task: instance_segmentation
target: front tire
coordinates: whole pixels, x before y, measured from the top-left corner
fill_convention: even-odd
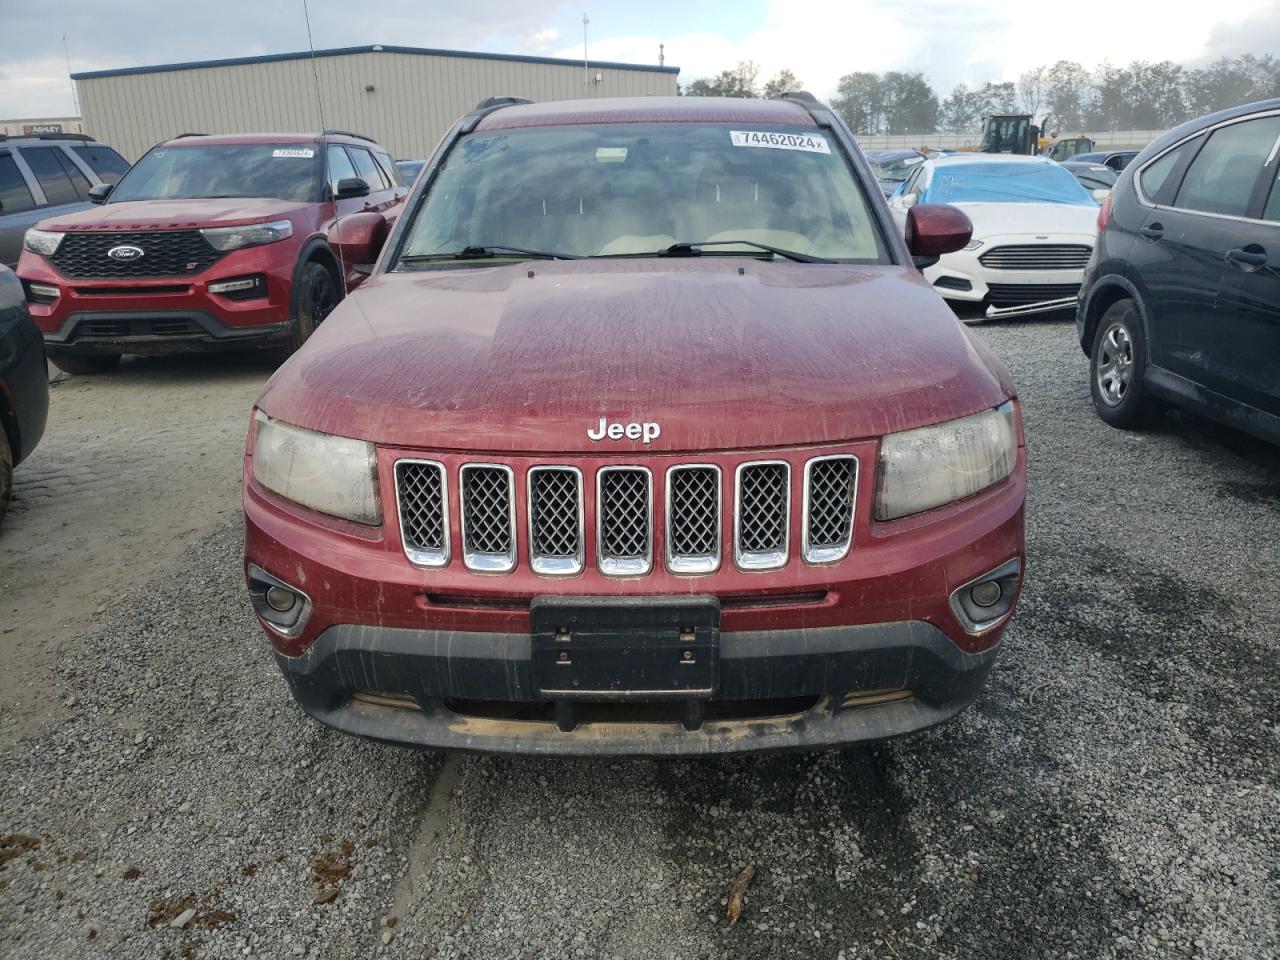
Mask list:
[[[2,522],[12,494],[13,478],[13,454],[4,430],[0,427],[0,522]]]
[[[1133,300],[1125,299],[1112,304],[1103,315],[1095,330],[1090,358],[1090,376],[1091,394],[1097,415],[1109,425],[1122,429],[1137,429],[1149,420],[1154,404],[1146,389],[1144,377],[1148,356],[1148,349],[1137,305]]]
[[[121,360],[121,354],[79,354],[62,350],[51,346],[47,351],[48,359],[65,372],[74,375],[86,375],[107,373],[116,368]]]
[[[312,261],[305,264],[297,282],[299,286],[296,299],[297,307],[294,325],[285,353],[290,355],[299,349],[342,298],[331,272],[320,263]]]

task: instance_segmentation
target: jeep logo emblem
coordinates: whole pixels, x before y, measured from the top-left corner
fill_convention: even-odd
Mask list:
[[[660,427],[657,422],[649,422],[641,423],[633,422],[625,424],[618,422],[610,423],[602,416],[596,427],[587,429],[587,434],[590,440],[598,442],[604,439],[615,440],[620,440],[624,438],[632,440],[642,440],[646,446],[661,435]]]
[[[123,261],[130,261],[138,259],[144,256],[144,250],[138,246],[130,245],[118,245],[107,250],[107,256],[113,259]]]

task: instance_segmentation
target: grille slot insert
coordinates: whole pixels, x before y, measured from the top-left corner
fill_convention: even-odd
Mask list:
[[[216,251],[197,230],[167,230],[162,231],[113,232],[75,231],[66,233],[54,254],[49,259],[64,276],[75,278],[121,279],[151,277],[194,276],[220,260],[224,254]],[[132,246],[143,250],[142,255],[130,260],[118,260],[108,256],[108,251],[118,246]]]
[[[460,470],[462,548],[464,563],[470,569],[478,572],[505,573],[514,569],[516,563],[514,493],[511,467],[498,464],[464,464]]]
[[[988,304],[999,307],[1016,306],[1077,297],[1080,291],[1080,284],[993,284],[988,284]]]
[[[608,576],[639,576],[649,573],[652,567],[652,476],[647,468],[635,466],[603,467],[597,473],[596,523],[597,531],[597,564],[600,572]]]
[[[527,474],[530,564],[535,573],[547,575],[572,575],[581,572],[584,566],[583,545],[584,518],[581,472],[576,467],[539,466],[530,468]]]
[[[703,574],[713,572],[719,568],[721,552],[721,471],[716,465],[681,465],[669,468],[666,480],[666,563],[671,572],[681,574]]]
[[[813,564],[831,563],[842,559],[850,549],[855,511],[858,461],[852,455],[834,455],[809,459],[805,465],[804,508],[802,543],[804,559]]]
[[[763,570],[780,568],[786,564],[789,544],[790,506],[790,466],[785,460],[745,462],[737,467],[735,485],[735,562],[743,570]]]
[[[448,563],[449,555],[449,539],[447,473],[442,463],[426,460],[399,460],[395,465],[398,511],[402,543],[406,555],[414,565],[429,567],[441,567]]]

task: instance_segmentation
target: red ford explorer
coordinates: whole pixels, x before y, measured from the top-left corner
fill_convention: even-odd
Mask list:
[[[32,316],[43,332],[49,359],[70,373],[110,371],[124,354],[261,347],[296,350],[349,289],[365,278],[355,267],[372,259],[408,192],[387,153],[369,138],[330,131],[322,135],[183,136],[155,146],[114,186],[95,187],[89,195],[102,206],[45,220],[27,232],[19,268]]]
[[[958,323],[916,267],[968,242],[969,222],[953,207],[913,207],[904,243],[846,126],[806,93],[769,101],[676,98],[548,103],[490,100],[459,122],[428,163],[370,278],[269,382],[256,405],[245,461],[246,573],[253,605],[299,704],[317,720],[350,733],[418,746],[548,754],[695,754],[838,745],[919,731],[954,717],[979,695],[1021,588],[1026,461],[1016,392],[1001,364]]]

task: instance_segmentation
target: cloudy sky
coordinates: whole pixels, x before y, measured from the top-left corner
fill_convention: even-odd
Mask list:
[[[665,43],[667,64],[679,66],[684,83],[746,59],[758,62],[765,76],[787,66],[808,88],[824,98],[832,93],[840,76],[854,70],[921,69],[941,92],[957,84],[1012,79],[1029,66],[1066,58],[1092,65],[1103,60],[1168,59],[1193,65],[1220,55],[1280,53],[1280,0],[1235,0],[1231,4],[1161,0],[1122,0],[1094,5],[1033,0],[595,0],[573,3],[550,0],[380,0],[375,4],[309,0],[316,48],[379,43],[581,58],[583,9],[590,15],[590,54],[594,58],[655,64],[660,43]],[[0,118],[63,116],[71,113],[72,97],[61,35],[66,35],[72,71],[298,51],[308,47],[302,0],[111,0],[0,0]]]

